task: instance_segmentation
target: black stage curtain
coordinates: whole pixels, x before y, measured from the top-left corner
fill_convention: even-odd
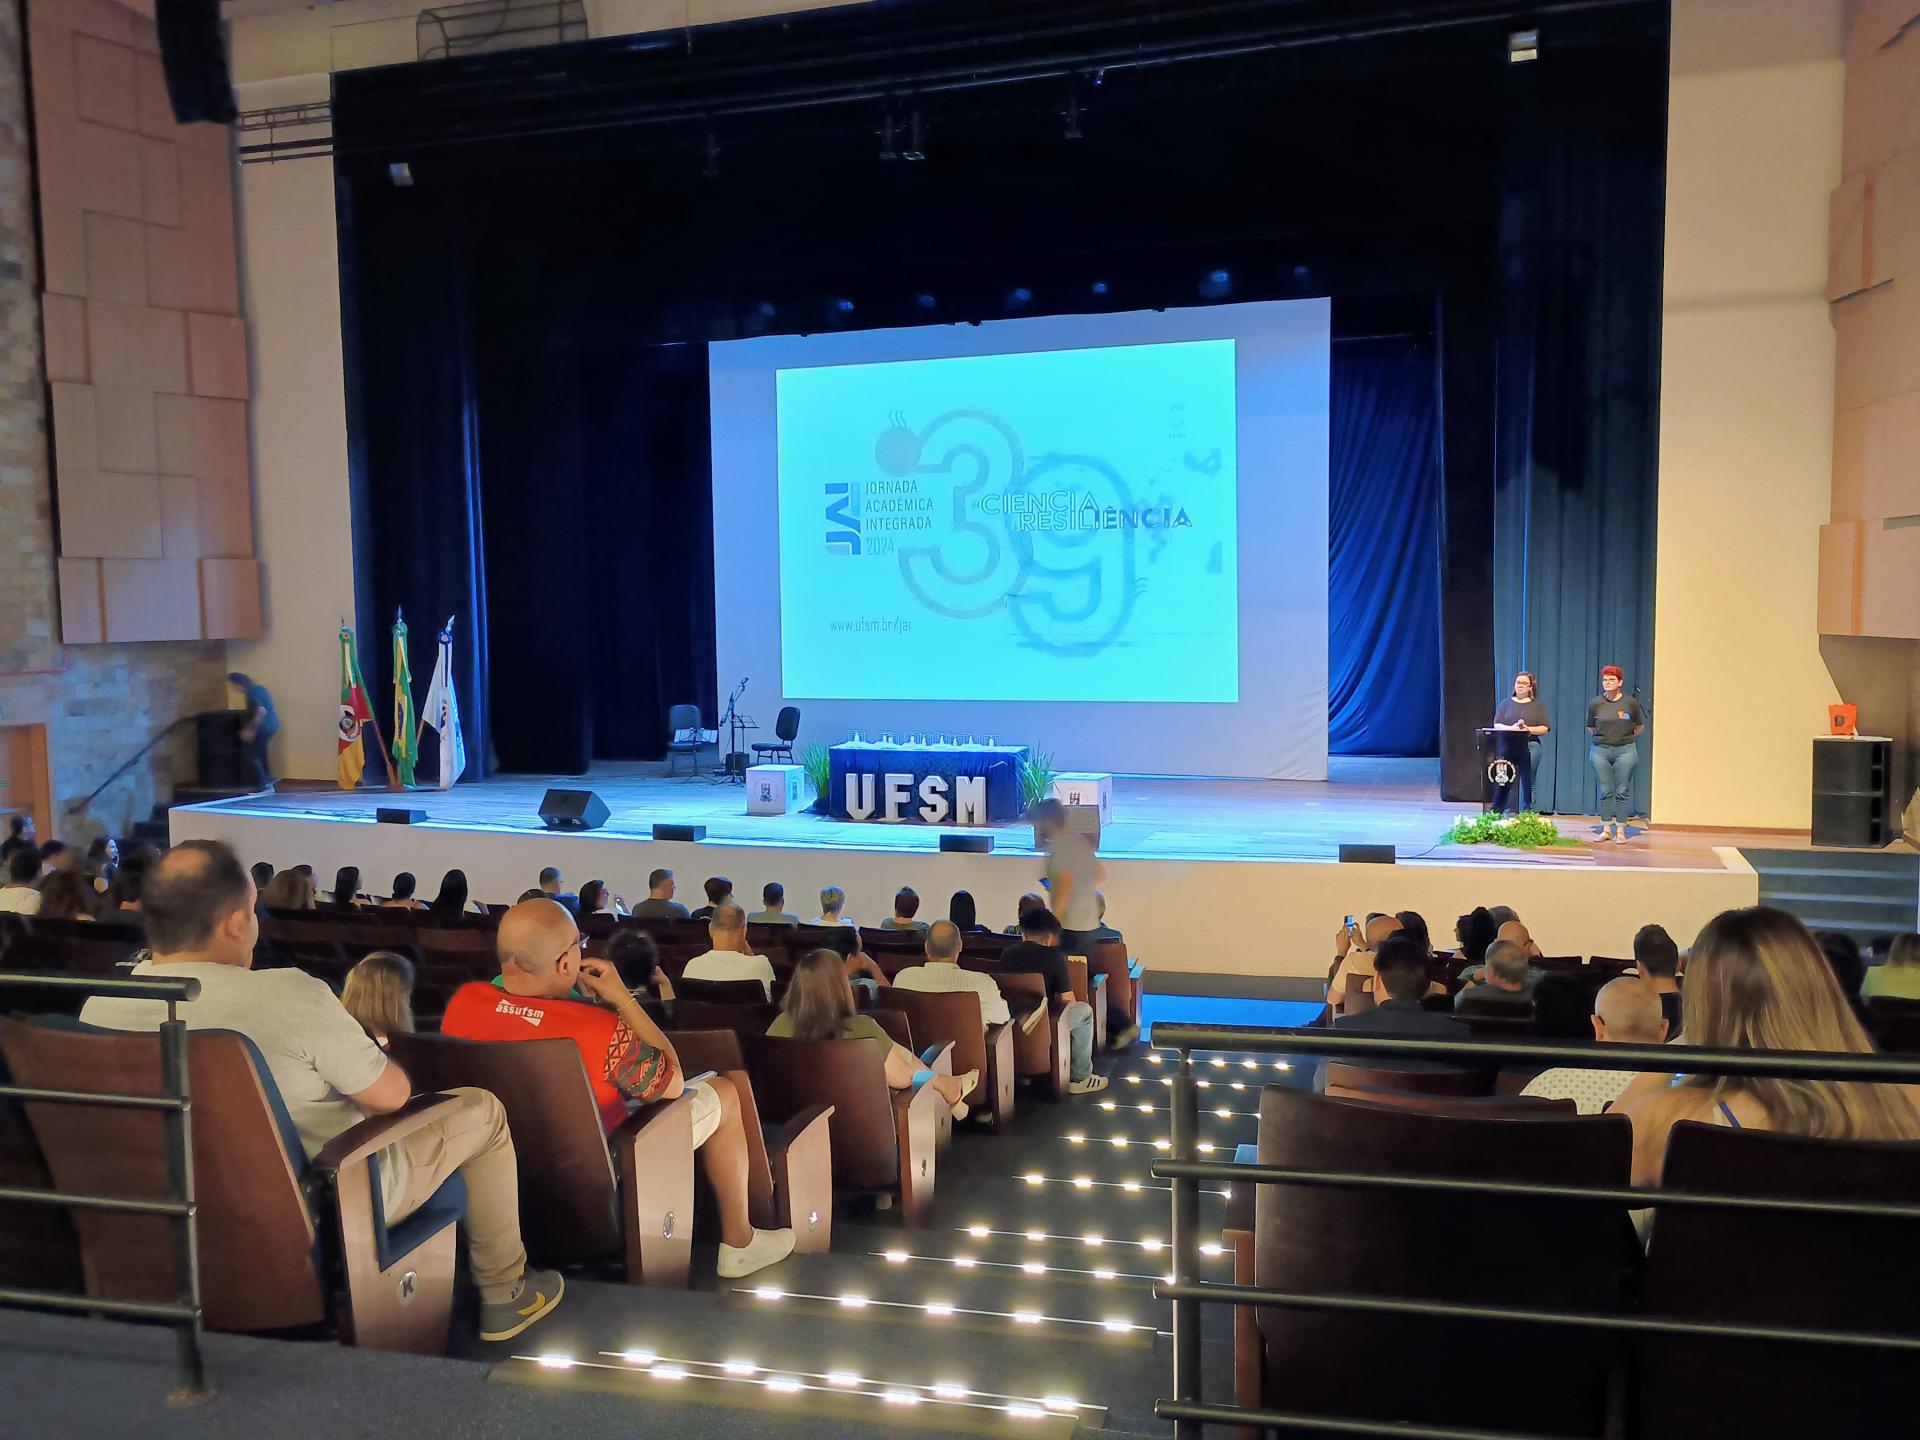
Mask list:
[[[480,484],[483,471],[472,391],[473,343],[460,216],[448,208],[416,205],[392,212],[411,192],[341,184],[338,195],[342,262],[343,340],[346,364],[358,650],[370,697],[385,732],[392,676],[388,630],[397,611],[409,618],[409,662],[421,697],[436,660],[438,630],[452,615],[454,676],[467,757],[465,778],[481,779],[491,770],[488,575]],[[417,773],[423,778],[438,774],[437,733],[426,732]],[[326,624],[336,617],[278,617],[275,623]]]

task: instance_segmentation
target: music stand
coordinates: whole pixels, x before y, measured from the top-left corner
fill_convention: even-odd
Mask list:
[[[742,744],[741,737],[743,733],[760,728],[753,719],[738,712],[736,703],[746,686],[744,679],[729,698],[725,714],[721,717],[720,726],[728,732],[729,742],[726,751],[721,758],[721,767],[712,778],[718,783],[734,783],[745,784],[747,752]]]

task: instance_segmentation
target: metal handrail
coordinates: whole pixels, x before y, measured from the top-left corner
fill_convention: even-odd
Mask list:
[[[0,1086],[0,1098],[27,1103],[102,1105],[161,1112],[165,1120],[168,1193],[164,1199],[145,1200],[29,1187],[0,1187],[0,1200],[61,1205],[109,1212],[158,1215],[168,1220],[172,1234],[176,1295],[172,1302],[125,1300],[22,1287],[0,1287],[0,1306],[26,1306],[166,1323],[176,1328],[179,1384],[170,1399],[175,1403],[194,1403],[213,1394],[205,1379],[201,1340],[203,1314],[200,1293],[196,1198],[192,1156],[191,1107],[186,1026],[177,1013],[178,1004],[199,998],[200,982],[193,978],[94,979],[67,975],[0,973],[0,987],[161,1001],[168,1016],[158,1029],[163,1094],[157,1095],[78,1091],[11,1085]]]
[[[1196,1440],[1210,1424],[1351,1435],[1412,1437],[1416,1440],[1535,1440],[1515,1432],[1319,1415],[1203,1402],[1200,1381],[1200,1304],[1219,1303],[1355,1313],[1415,1315],[1444,1320],[1495,1321],[1632,1333],[1705,1336],[1732,1340],[1812,1343],[1901,1353],[1920,1352],[1920,1336],[1674,1319],[1628,1313],[1590,1313],[1358,1295],[1322,1294],[1198,1281],[1198,1205],[1201,1181],[1276,1183],[1489,1196],[1526,1196],[1622,1206],[1789,1212],[1907,1221],[1920,1220],[1920,1205],[1502,1181],[1315,1170],[1292,1166],[1230,1164],[1196,1158],[1199,1104],[1194,1051],[1227,1051],[1383,1063],[1438,1062],[1479,1067],[1515,1061],[1621,1071],[1920,1084],[1920,1061],[1869,1054],[1733,1050],[1679,1045],[1643,1046],[1404,1038],[1316,1029],[1272,1029],[1167,1024],[1154,1027],[1152,1045],[1175,1053],[1171,1083],[1172,1153],[1152,1163],[1151,1175],[1171,1182],[1171,1279],[1154,1285],[1154,1295],[1172,1302],[1173,1396],[1156,1403],[1156,1414],[1173,1421],[1176,1440]]]

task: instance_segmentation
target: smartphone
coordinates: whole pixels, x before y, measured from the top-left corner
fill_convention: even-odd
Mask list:
[[[1355,924],[1355,918],[1352,914],[1345,915],[1345,928],[1349,931],[1353,931]]]

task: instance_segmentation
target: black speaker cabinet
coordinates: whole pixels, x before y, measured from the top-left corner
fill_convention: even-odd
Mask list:
[[[1393,864],[1397,862],[1393,845],[1365,844],[1343,844],[1338,846],[1338,859],[1340,863],[1354,863]]]
[[[992,834],[959,832],[961,833],[942,833],[939,838],[939,850],[943,852],[991,853],[995,847]]]
[[[1893,839],[1891,827],[1891,740],[1823,737],[1813,740],[1812,844],[1819,846],[1881,849]]]
[[[243,717],[238,710],[217,710],[199,713],[196,718],[196,759],[200,787],[213,790],[249,788],[250,778],[246,772],[238,729]]]
[[[552,830],[585,831],[601,828],[609,818],[609,811],[604,801],[592,790],[550,788],[545,794],[539,808],[539,814],[544,826]]]
[[[424,823],[427,818],[427,813],[424,809],[408,807],[376,807],[376,823],[410,825]]]
[[[654,839],[693,842],[705,840],[707,829],[703,824],[657,823],[652,826],[652,835]]]
[[[164,77],[174,118],[180,125],[203,121],[230,124],[238,117],[222,33],[219,0],[158,0],[155,13]]]

